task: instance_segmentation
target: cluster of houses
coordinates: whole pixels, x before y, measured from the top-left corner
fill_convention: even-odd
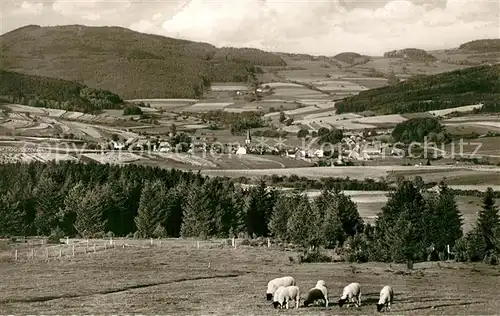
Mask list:
[[[314,162],[320,160],[335,158],[331,163],[337,165],[342,165],[349,161],[366,161],[381,158],[387,145],[377,142],[367,141],[363,133],[353,133],[347,134],[335,148],[329,148],[329,152],[319,148],[306,149],[302,148],[284,148],[279,146],[265,145],[253,143],[248,130],[244,144],[228,144],[214,143],[209,145],[205,139],[194,140],[185,150],[188,154],[196,152],[210,152],[216,154],[229,154],[244,155],[248,154],[261,155],[278,155],[292,159]],[[112,141],[112,148],[116,150],[126,149],[139,150],[145,149],[161,153],[177,151],[168,141],[157,139],[130,139],[126,141]]]

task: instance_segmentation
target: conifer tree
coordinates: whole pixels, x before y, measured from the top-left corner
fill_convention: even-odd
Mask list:
[[[230,237],[238,237],[242,233],[246,232],[246,227],[245,222],[248,199],[245,192],[242,188],[236,188],[232,198],[233,209],[230,233]]]
[[[78,205],[75,206],[77,216],[75,222],[75,228],[79,235],[86,237],[91,237],[98,233],[104,233],[107,222],[104,216],[111,203],[109,199],[109,194],[110,190],[108,185],[98,185],[89,189],[88,188],[86,193]]]
[[[295,203],[299,201],[296,196],[289,196],[281,193],[278,197],[273,209],[273,210],[269,224],[269,230],[271,235],[275,238],[284,241],[289,241],[290,239],[288,228],[288,221],[290,217],[292,211],[295,207]]]
[[[137,228],[137,231],[141,237],[146,238],[153,237],[155,234],[155,230],[157,230],[157,226],[162,224],[164,219],[166,216],[163,200],[165,192],[165,188],[161,181],[156,181],[154,182],[146,181],[143,187],[139,204],[138,213],[134,220]]]
[[[484,241],[485,245],[485,252],[486,252],[500,248],[498,242],[498,237],[496,235],[500,228],[500,217],[498,209],[499,208],[495,205],[494,194],[493,190],[490,186],[487,190],[483,199],[483,204],[482,209],[479,213],[477,224],[477,231],[481,236]]]
[[[317,211],[322,223],[321,225],[327,247],[332,248],[338,245],[342,245],[348,236],[352,236],[363,231],[364,223],[357,210],[357,205],[353,202],[351,198],[337,191],[333,192],[324,189],[323,192],[313,201],[318,211]]]
[[[181,230],[181,236],[186,237],[197,237],[206,238],[211,237],[213,216],[212,212],[211,203],[207,189],[207,185],[201,185],[197,183],[192,185],[187,195],[184,208],[183,220]]]
[[[15,194],[11,189],[5,193],[0,195],[0,235],[5,236],[12,235],[16,235],[23,231],[23,220],[26,215],[25,211],[22,207],[21,201]]]
[[[335,197],[337,200],[338,215],[344,232],[347,236],[354,236],[355,234],[363,232],[364,224],[362,219],[358,212],[356,203],[354,203],[350,197],[345,195],[341,193],[336,193]]]
[[[462,217],[455,200],[455,196],[452,191],[448,188],[444,182],[441,182],[439,186],[439,195],[434,199],[430,199],[429,215],[426,220],[427,234],[430,238],[428,243],[433,243],[438,251],[444,251],[448,244],[452,249],[454,246],[456,241],[463,236],[462,227]]]
[[[267,236],[269,232],[268,224],[270,219],[275,200],[276,192],[268,189],[264,181],[261,181],[257,186],[250,189],[249,192],[249,198],[248,207],[246,212],[247,216],[246,221],[249,236]]]
[[[78,207],[85,196],[87,192],[86,188],[82,181],[79,181],[74,187],[69,190],[64,200],[63,205],[58,213],[59,226],[66,235],[70,236],[74,236],[77,232],[74,226],[77,216],[76,207]]]
[[[422,259],[426,256],[425,233],[425,217],[427,210],[426,204],[418,189],[409,181],[402,181],[397,190],[391,194],[387,203],[382,209],[375,224],[376,228],[375,243],[376,253],[379,261],[393,261],[402,262],[406,260],[418,260]]]
[[[179,237],[182,223],[183,204],[184,202],[186,191],[185,187],[181,185],[178,185],[169,189],[168,189],[163,197],[161,197],[164,204],[165,214],[162,220],[162,227],[164,227],[166,236],[175,237]]]
[[[35,217],[34,224],[37,235],[48,235],[53,228],[57,227],[58,220],[57,215],[59,209],[62,205],[62,197],[60,194],[58,185],[47,173],[43,173],[34,191],[36,204],[35,205]]]
[[[234,185],[231,181],[221,181],[217,179],[209,182],[211,183],[206,185],[211,187],[210,189],[207,187],[210,195],[211,205],[213,216],[213,222],[211,235],[216,235],[222,238],[228,238],[231,229],[234,213],[233,205]]]
[[[105,217],[107,220],[107,224],[106,231],[110,231],[119,236],[125,236],[127,233],[126,229],[127,227],[126,221],[128,220],[126,211],[128,206],[126,205],[127,199],[125,188],[121,184],[121,183],[114,180],[108,181],[110,193],[109,198],[110,202],[110,206],[107,210]]]
[[[292,242],[303,247],[319,247],[322,243],[322,238],[320,228],[320,219],[316,210],[316,208],[311,207],[307,195],[301,195],[296,198],[297,202],[291,211],[290,217],[288,223],[288,234]]]

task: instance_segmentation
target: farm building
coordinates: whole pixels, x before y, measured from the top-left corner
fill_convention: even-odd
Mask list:
[[[169,152],[171,150],[171,146],[170,143],[166,142],[160,142],[156,148],[156,151],[161,152]]]
[[[113,149],[118,150],[124,149],[125,148],[125,144],[123,142],[119,141],[112,141],[113,145]]]
[[[237,155],[243,155],[247,154],[247,151],[245,147],[239,147],[236,152]]]
[[[324,156],[324,151],[320,149],[318,149],[314,151],[313,155],[318,158],[323,158]]]

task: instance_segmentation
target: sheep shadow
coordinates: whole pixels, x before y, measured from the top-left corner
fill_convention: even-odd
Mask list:
[[[397,302],[408,303],[419,303],[430,302],[449,301],[462,301],[462,299],[460,298],[438,298],[431,296],[427,296],[429,297],[409,297],[398,299],[397,298]]]
[[[466,306],[470,305],[486,303],[482,301],[476,301],[474,302],[465,302],[456,304],[450,303],[452,304],[442,304],[426,306],[422,306],[411,308],[400,310],[397,311],[399,312],[406,312],[420,310],[431,309],[447,307],[451,307]]]

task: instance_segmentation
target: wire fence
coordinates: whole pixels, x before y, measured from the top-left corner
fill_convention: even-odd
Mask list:
[[[143,249],[158,247],[172,249],[205,249],[230,247],[235,249],[242,245],[248,245],[243,240],[234,238],[230,239],[201,240],[177,238],[159,239],[127,239],[123,238],[95,239],[74,239],[66,238],[60,240],[61,244],[49,244],[43,239],[26,239],[24,243],[20,243],[19,247],[15,247],[12,252],[12,259],[16,262],[20,262],[38,260],[48,260],[74,257],[91,254],[101,253],[109,250],[130,248]],[[260,244],[265,245],[270,249],[272,241],[268,238]]]

